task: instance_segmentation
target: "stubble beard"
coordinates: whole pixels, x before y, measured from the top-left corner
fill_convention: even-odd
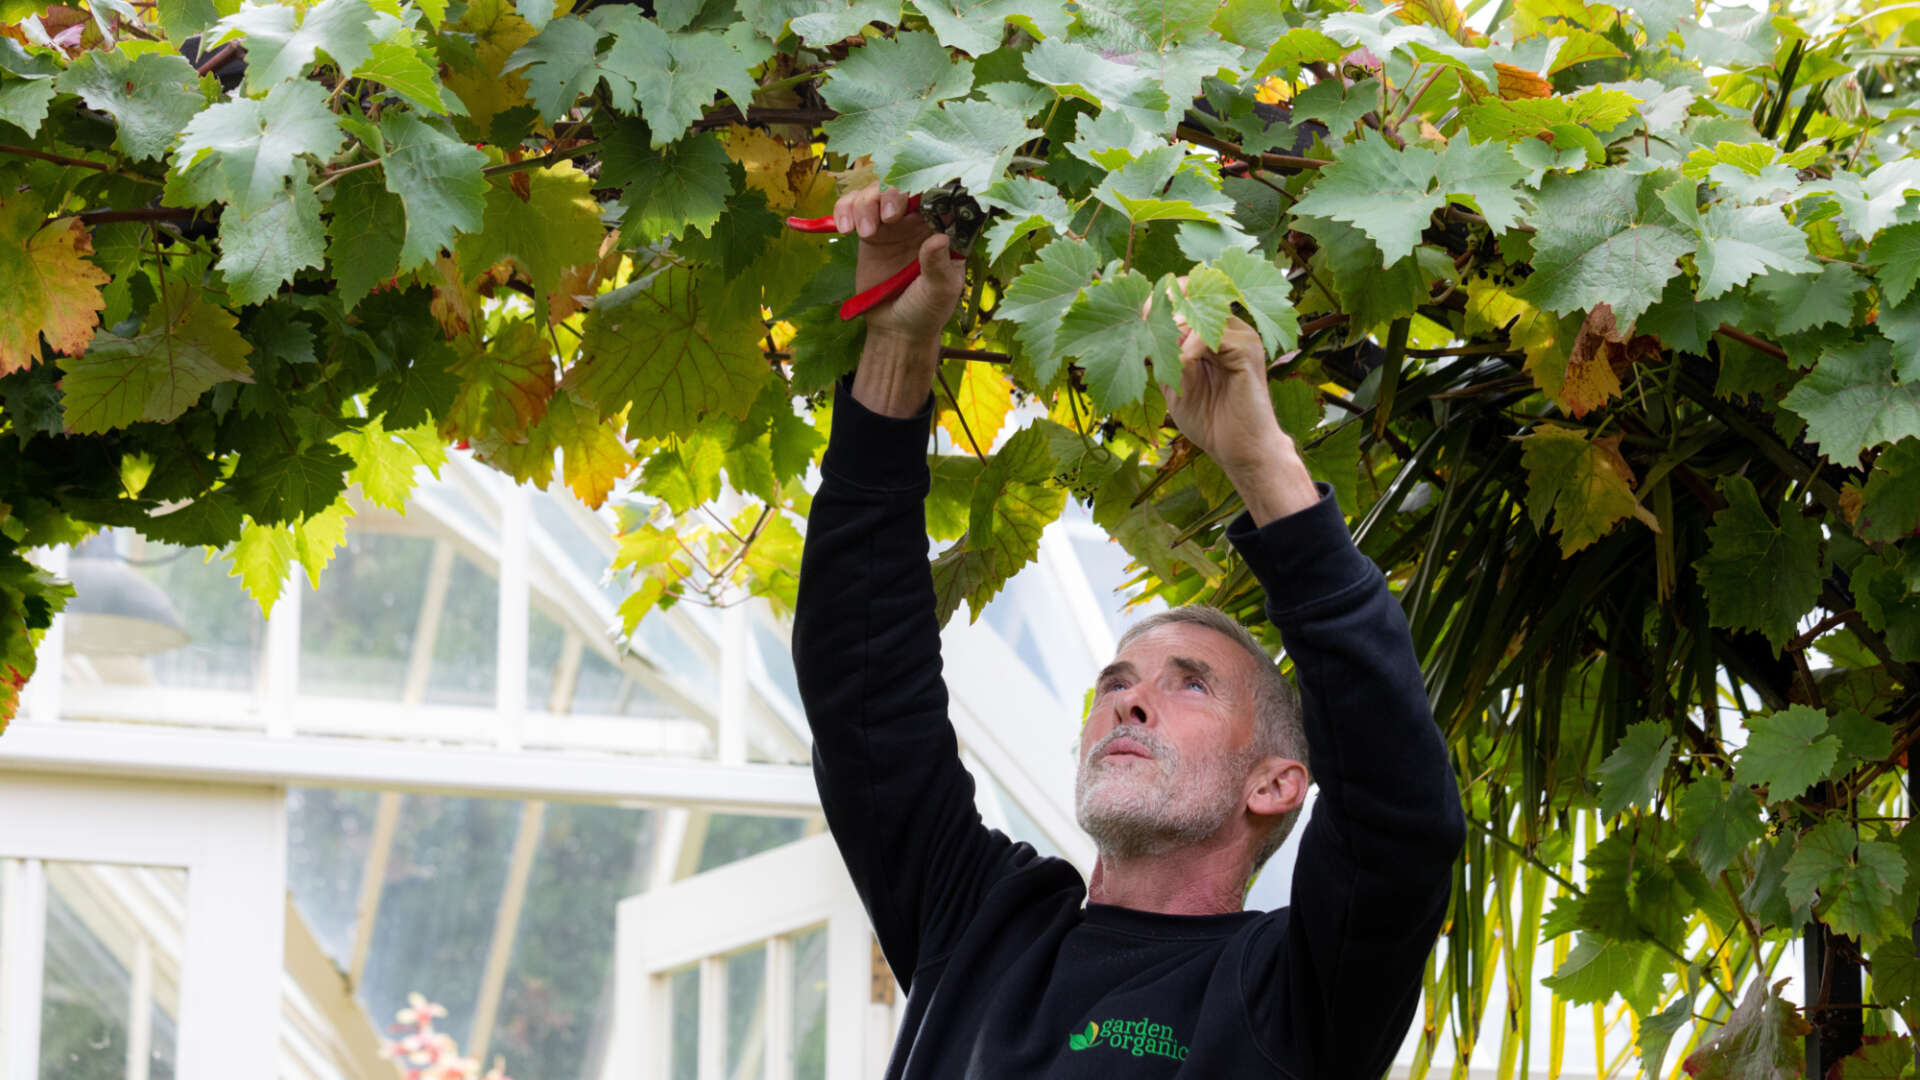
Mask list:
[[[1243,783],[1250,763],[1245,756],[1228,753],[1188,757],[1150,731],[1117,728],[1093,747],[1079,762],[1075,788],[1077,821],[1105,855],[1128,859],[1161,855],[1211,838],[1241,807]],[[1124,756],[1099,759],[1109,744],[1123,735],[1146,748],[1152,759]]]

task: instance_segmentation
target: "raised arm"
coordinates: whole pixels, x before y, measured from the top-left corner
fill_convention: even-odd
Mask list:
[[[1313,484],[1291,440],[1277,427],[1265,387],[1267,365],[1256,335],[1240,323],[1216,352],[1188,340],[1184,394],[1169,401],[1174,420],[1227,471],[1248,507],[1227,533],[1265,589],[1267,614],[1280,630],[1299,685],[1311,772],[1320,792],[1301,840],[1289,911],[1246,966],[1248,1016],[1275,1056],[1298,1075],[1320,1078],[1379,1077],[1400,1045],[1417,1001],[1421,975],[1447,908],[1453,863],[1464,841],[1464,818],[1445,743],[1432,717],[1405,618],[1378,568],[1357,550],[1329,486]]]
[[[929,236],[923,223],[900,221],[904,198],[883,200],[871,189],[842,199],[835,216],[841,231],[861,234],[860,287],[885,277],[907,258],[920,257],[924,273],[902,296],[869,314],[867,341],[857,373],[838,387],[832,433],[808,519],[792,642],[801,695],[814,740],[814,767],[826,818],[897,978],[906,986],[918,965],[965,920],[973,897],[1012,846],[985,828],[975,810],[973,782],[960,763],[941,666],[939,626],[927,552],[924,500],[929,484],[926,454],[939,331],[961,292],[959,266],[949,264],[945,236]]]

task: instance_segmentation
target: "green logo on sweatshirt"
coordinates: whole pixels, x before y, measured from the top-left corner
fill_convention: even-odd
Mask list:
[[[1102,1022],[1090,1022],[1084,1031],[1069,1035],[1069,1050],[1080,1052],[1103,1044],[1138,1057],[1151,1055],[1177,1060],[1186,1060],[1189,1049],[1174,1039],[1171,1027],[1143,1017],[1137,1020],[1110,1019]]]

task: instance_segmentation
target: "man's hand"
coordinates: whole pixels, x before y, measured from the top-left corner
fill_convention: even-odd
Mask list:
[[[1212,349],[1176,312],[1175,321],[1181,332],[1181,391],[1176,394],[1162,387],[1170,414],[1182,433],[1222,468],[1241,495],[1256,525],[1261,525],[1314,504],[1320,496],[1292,440],[1279,426],[1267,388],[1267,356],[1258,332],[1238,317],[1229,317],[1219,349]]]
[[[921,264],[921,275],[897,297],[868,311],[866,346],[853,385],[854,397],[873,412],[900,417],[912,415],[924,404],[937,370],[940,332],[953,313],[964,290],[964,261],[949,256],[949,238],[906,210],[907,194],[875,184],[839,198],[832,214],[838,233],[857,232],[860,238],[855,287],[857,293],[878,284],[916,258]]]

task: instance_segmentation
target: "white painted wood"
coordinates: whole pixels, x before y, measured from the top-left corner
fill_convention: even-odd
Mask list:
[[[149,725],[101,723],[20,726],[0,740],[0,769],[88,774],[130,778],[387,789],[494,798],[535,798],[658,806],[697,805],[727,812],[800,816],[819,812],[811,769],[796,765],[738,765],[555,752],[533,753],[315,738],[270,739],[255,733],[156,729]]]
[[[6,1038],[0,1044],[0,1076],[37,1077],[40,1036],[41,994],[44,972],[44,941],[46,894],[43,864],[37,859],[0,859],[0,887],[6,891],[4,912],[0,922],[0,1011],[0,1030]]]
[[[762,1027],[765,1051],[765,1080],[792,1080],[794,1061],[793,945],[790,937],[783,935],[773,938],[768,944],[766,954],[766,970],[762,1009],[764,1021]]]
[[[724,609],[720,614],[719,682],[716,720],[718,760],[723,764],[744,764],[747,760],[748,681],[749,637],[749,612],[742,601]]]
[[[500,558],[498,564],[497,691],[497,745],[503,750],[517,750],[521,745],[526,714],[530,589],[529,581],[531,508],[526,487],[515,484],[500,484]]]
[[[285,859],[284,791],[276,788],[150,783],[0,771],[1,857],[184,867],[188,873],[186,963],[182,978],[177,1050],[177,1075],[203,1080],[255,1080],[259,1062],[274,1059],[284,927]],[[16,1016],[27,1007],[14,1001]]]
[[[726,1003],[727,1003],[725,958],[710,955],[700,960],[699,973],[698,1080],[726,1080],[725,1071]]]

